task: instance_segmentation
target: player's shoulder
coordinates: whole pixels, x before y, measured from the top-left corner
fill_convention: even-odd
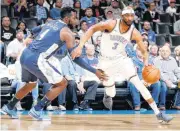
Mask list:
[[[118,20],[108,20],[98,23],[100,24],[100,28],[101,27],[104,29],[109,30],[106,32],[112,31],[116,25],[117,21]]]
[[[106,21],[101,21],[99,24],[102,26],[112,26],[116,24],[116,20],[104,20]]]

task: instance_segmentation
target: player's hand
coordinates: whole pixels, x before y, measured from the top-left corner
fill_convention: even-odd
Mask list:
[[[104,70],[98,69],[96,71],[96,76],[102,81],[107,81],[108,79],[108,75],[104,73],[106,72],[102,71]]]
[[[140,81],[145,85],[143,86],[149,87],[151,84],[148,83],[143,80]]]
[[[71,56],[73,60],[77,57],[81,56],[82,52],[82,47],[79,46],[77,47],[72,51]]]

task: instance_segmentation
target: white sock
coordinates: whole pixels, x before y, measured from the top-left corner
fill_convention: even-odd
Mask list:
[[[150,104],[149,104],[154,111],[154,112],[156,115],[160,113],[159,108],[158,110],[157,106],[155,102],[154,102]]]

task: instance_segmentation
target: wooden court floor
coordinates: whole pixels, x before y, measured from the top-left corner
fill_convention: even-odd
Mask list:
[[[6,115],[1,115],[1,130],[36,130],[40,131],[43,130],[77,130],[81,131],[86,130],[178,130],[180,131],[180,114],[170,114],[175,117],[174,118],[169,124],[159,124],[155,116],[156,115],[150,114],[65,114],[62,113],[58,114],[49,113],[50,117],[51,117],[51,121],[36,121],[26,114],[20,114],[20,119],[16,120],[11,119]]]

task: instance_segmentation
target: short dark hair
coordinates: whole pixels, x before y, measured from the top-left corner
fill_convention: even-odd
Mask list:
[[[83,19],[80,23],[80,27],[81,27],[83,23],[88,23],[84,20]]]
[[[7,16],[3,16],[2,18],[2,22],[4,18],[9,18],[9,19],[11,18]]]
[[[62,19],[66,17],[66,16],[70,17],[72,15],[71,12],[74,12],[74,9],[70,7],[64,7],[63,9],[62,7],[61,13],[61,17]]]
[[[91,7],[87,7],[85,10],[85,12],[88,10],[92,10],[92,8]]]

